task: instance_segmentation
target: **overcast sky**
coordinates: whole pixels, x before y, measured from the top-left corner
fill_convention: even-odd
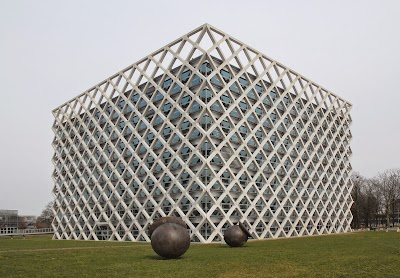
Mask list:
[[[399,127],[400,107],[399,77],[400,73],[400,1],[176,1],[34,1],[0,0],[0,176],[0,209],[18,209],[21,214],[39,214],[46,204],[52,200],[52,139],[53,109],[113,74],[204,23],[209,23],[330,90],[353,104],[352,116],[353,120],[352,162],[353,168],[369,178],[388,168],[400,167],[400,131]]]

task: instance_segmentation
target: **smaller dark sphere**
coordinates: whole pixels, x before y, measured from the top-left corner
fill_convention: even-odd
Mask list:
[[[188,232],[186,228],[174,223],[167,223],[160,226],[152,232],[151,241],[151,245],[154,251],[160,256],[167,259],[172,259],[177,258],[183,255],[188,249],[190,245],[190,237]]]
[[[240,247],[246,243],[248,238],[246,234],[243,231],[240,226],[236,225],[235,225],[233,226],[232,226],[227,229],[226,230],[224,234],[224,239],[227,244],[232,247]]]
[[[186,224],[181,218],[172,216],[165,216],[167,217],[162,217],[157,220],[151,224],[150,228],[149,226],[148,234],[150,238],[155,230],[160,226],[166,223],[174,223],[179,225],[185,228],[187,228],[187,226]]]

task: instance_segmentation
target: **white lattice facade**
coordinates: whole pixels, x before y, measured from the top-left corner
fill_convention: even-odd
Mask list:
[[[76,239],[150,241],[146,230],[156,218],[167,215],[180,215],[190,228],[192,241],[208,242],[221,240],[225,229],[238,221],[244,222],[254,238],[284,237],[349,232],[351,219],[350,142],[351,104],[295,72],[215,28],[206,24],[121,71],[54,110],[54,174],[55,218],[53,225],[56,239]]]

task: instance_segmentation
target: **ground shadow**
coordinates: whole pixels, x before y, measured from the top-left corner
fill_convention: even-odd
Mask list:
[[[151,260],[165,261],[172,260],[170,261],[177,260],[182,260],[187,259],[187,256],[183,256],[173,259],[166,259],[160,256],[156,255],[149,255],[145,256],[145,258]]]
[[[223,245],[219,246],[219,248],[232,249],[238,249],[245,248],[249,248],[249,246],[243,245],[245,246],[237,247],[232,247],[226,244],[227,245]]]

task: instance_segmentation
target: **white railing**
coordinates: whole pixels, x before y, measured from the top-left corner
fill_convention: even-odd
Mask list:
[[[0,236],[12,235],[16,235],[43,234],[49,234],[54,233],[54,232],[53,228],[32,229],[26,229],[8,228],[0,228]]]

